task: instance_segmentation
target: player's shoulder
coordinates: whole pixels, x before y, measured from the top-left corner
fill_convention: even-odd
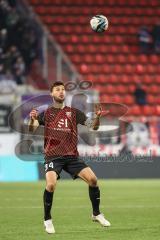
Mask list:
[[[50,112],[54,111],[54,106],[53,105],[49,105],[44,112],[46,115],[46,113],[50,113]]]
[[[73,107],[66,106],[66,112],[69,111],[76,114],[77,115],[84,114],[82,111],[77,108]]]
[[[73,111],[76,112],[82,112],[80,110],[74,107],[66,106],[66,110],[69,110],[73,112]]]
[[[67,106],[64,107],[65,111],[69,111],[72,112],[76,111],[76,109],[70,106],[65,105]]]

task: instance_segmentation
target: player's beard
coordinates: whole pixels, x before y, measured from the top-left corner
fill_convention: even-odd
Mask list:
[[[62,104],[63,103],[65,99],[64,98],[62,99],[59,98],[54,96],[53,98],[56,103]]]

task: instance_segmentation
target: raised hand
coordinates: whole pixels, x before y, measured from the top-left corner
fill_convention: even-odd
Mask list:
[[[102,108],[100,104],[95,104],[94,107],[94,111],[96,115],[96,116],[100,117],[102,113]]]
[[[32,110],[29,115],[32,120],[37,120],[38,114],[38,113],[37,109],[32,109]]]

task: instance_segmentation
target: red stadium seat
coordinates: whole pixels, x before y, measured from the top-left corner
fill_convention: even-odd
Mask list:
[[[121,76],[121,81],[123,84],[127,84],[129,86],[133,81],[132,82],[132,77],[129,75],[126,74]]]
[[[155,75],[157,76],[154,76],[154,82],[159,85],[160,83],[160,76],[159,75]]]
[[[159,64],[159,61],[160,59],[158,55],[151,55],[150,58],[150,62],[153,64]]]
[[[154,65],[150,64],[149,64],[146,69],[148,74],[155,74],[155,69]]]
[[[95,79],[95,75],[91,74],[88,74],[86,79],[87,81],[91,81],[92,83],[93,79]],[[100,82],[101,82],[101,81],[100,80]]]
[[[109,77],[109,82],[112,84],[116,84],[118,81],[118,79],[116,75],[115,74],[111,74]]]
[[[148,75],[145,75],[141,78],[143,78],[143,82],[146,84],[152,84],[153,81],[152,76]]]
[[[83,74],[85,74],[89,72],[89,68],[88,65],[85,64],[81,64],[80,67],[80,72]],[[77,59],[78,61],[80,60],[78,59]]]
[[[135,90],[136,86],[135,84],[134,84],[129,84],[128,87],[128,93],[132,93],[132,95]]]
[[[74,43],[78,43],[79,41],[79,39],[77,35],[72,35],[71,38],[71,42]]]
[[[117,44],[122,44],[123,42],[123,38],[119,35],[117,35],[115,36],[114,37],[115,44],[119,45]]]
[[[115,74],[119,74],[123,73],[123,69],[121,65],[115,65],[113,69],[113,70]]]
[[[139,57],[139,60],[141,64],[147,64],[149,62],[148,57],[147,55],[143,54],[142,53]]]
[[[152,104],[156,104],[156,97],[153,95],[148,94],[147,99],[147,103]]]
[[[110,96],[106,94],[102,94],[100,97],[101,102],[103,103],[104,101],[104,103],[111,102],[111,97]]]
[[[141,76],[137,75],[132,75],[131,78],[131,82],[135,84],[139,83],[140,81],[141,83]]]
[[[39,3],[39,0],[30,0],[31,4],[34,4],[32,5],[37,4]]]
[[[51,3],[51,0],[43,0],[43,4],[46,4],[47,5]]]
[[[128,94],[124,96],[124,104],[127,105],[133,105],[135,102],[134,97],[131,95]]]
[[[84,44],[88,44],[90,40],[88,36],[86,35],[82,35],[81,38],[82,43]]]
[[[123,99],[121,95],[117,95],[117,94],[113,96],[112,101],[116,103],[123,104]]]
[[[78,54],[82,54],[86,53],[86,49],[85,45],[81,44],[79,44],[77,48],[76,46],[76,49]]]
[[[159,94],[159,90],[160,90],[156,84],[153,84],[148,87],[148,92],[150,92],[152,94]]]
[[[139,105],[132,105],[134,106],[130,106],[128,110],[128,115],[139,116],[142,114],[141,109]]]
[[[77,55],[73,54],[75,55],[72,55],[72,61],[76,63],[81,63],[82,59],[81,60],[81,56]]]
[[[146,116],[152,116],[156,114],[156,110],[155,107],[154,107],[147,105],[145,106],[143,106],[142,109],[142,114]]]
[[[102,72],[103,74],[107,74],[112,73],[112,69],[111,69],[110,65],[106,64],[104,64],[101,66]]]
[[[135,70],[134,65],[128,64],[127,64],[125,66],[125,73],[130,74],[132,74]]]
[[[104,63],[104,59],[102,55],[100,54],[96,54],[95,57],[95,62],[98,64],[100,64]],[[93,61],[93,56],[92,59]]]
[[[115,94],[116,90],[116,89],[113,85],[109,84],[108,83],[106,89],[105,87],[105,92],[110,95],[111,95]]]
[[[134,62],[134,65],[137,61],[137,59],[136,55],[130,54],[128,57],[127,61],[129,61],[127,62],[133,64]]]
[[[66,47],[66,51],[69,53],[74,53],[75,51],[75,49],[73,45],[67,45]]]
[[[118,63],[123,64],[125,64],[127,62],[126,57],[124,54],[119,54],[117,57],[117,59]]]
[[[107,76],[104,74],[99,74],[98,77],[98,82],[100,83],[104,83],[102,84],[106,83],[107,85]]]
[[[120,94],[126,94],[128,91],[127,86],[122,84],[121,86],[119,83],[116,87],[116,92]]]
[[[106,61],[110,64],[116,63],[115,62],[115,56],[112,54],[108,54],[107,57]]]
[[[160,105],[156,105],[158,106],[155,106],[155,115],[159,116],[160,114]]]
[[[35,11],[39,14],[42,15],[40,14],[45,14],[46,13],[46,9],[42,6],[39,6],[39,5],[35,7]]]
[[[58,41],[62,44],[70,43],[69,42],[69,40],[67,35],[57,35],[56,39],[58,39]],[[69,46],[69,49],[71,45],[73,48],[73,45],[69,44],[68,44],[67,47]]]

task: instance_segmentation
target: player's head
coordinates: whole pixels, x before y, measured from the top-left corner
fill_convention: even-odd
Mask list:
[[[63,103],[65,99],[65,88],[64,83],[60,81],[57,81],[53,83],[50,89],[51,95],[53,97],[54,101],[59,103]]]

